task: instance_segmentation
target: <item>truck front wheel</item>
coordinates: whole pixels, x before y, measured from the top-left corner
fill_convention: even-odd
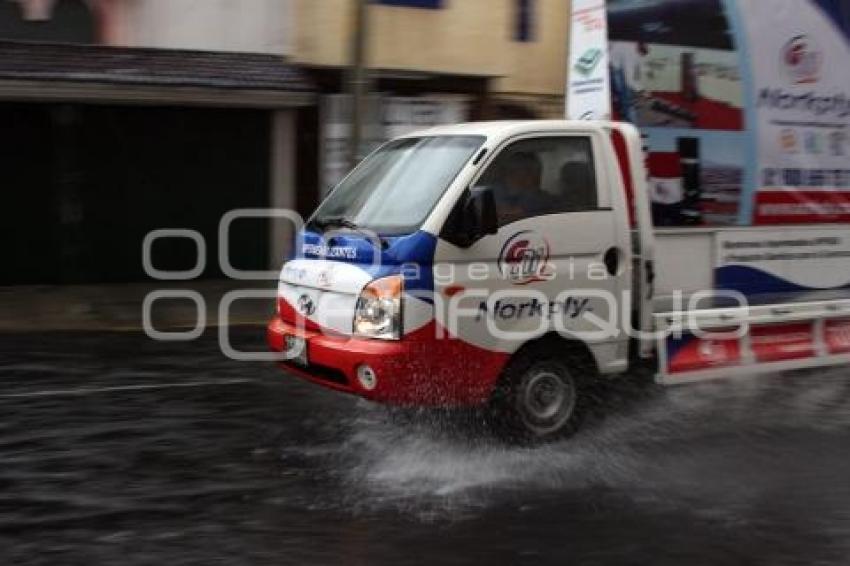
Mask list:
[[[524,442],[545,442],[570,435],[577,430],[585,406],[581,363],[578,358],[566,355],[544,354],[535,349],[519,353],[506,368],[491,404],[491,419],[496,432],[509,440]]]

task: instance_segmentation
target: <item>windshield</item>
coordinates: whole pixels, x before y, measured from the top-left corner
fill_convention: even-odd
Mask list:
[[[309,224],[320,229],[337,227],[366,229],[382,234],[405,234],[418,229],[454,179],[486,139],[480,136],[436,136],[399,139],[386,144],[366,159],[329,195],[316,212]]]

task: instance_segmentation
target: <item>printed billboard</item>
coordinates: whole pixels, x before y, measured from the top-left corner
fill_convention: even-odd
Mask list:
[[[850,351],[847,346],[848,326],[846,318],[824,321],[826,331],[822,334],[816,332],[816,323],[809,321],[751,326],[746,339],[732,336],[734,329],[727,329],[716,337],[685,332],[681,336],[673,334],[664,339],[664,355],[662,359],[662,372],[674,382],[690,372],[711,371],[721,369],[726,370],[745,367],[749,364],[780,363],[810,359],[820,355],[833,356],[845,354]]]
[[[653,221],[659,226],[735,225],[739,223],[746,165],[745,92],[741,72],[741,53],[736,46],[733,23],[722,0],[608,0],[607,5],[610,88],[614,119],[629,121],[640,127],[646,142]]]
[[[779,230],[724,230],[717,235],[715,255],[716,259],[715,284],[717,288],[741,293],[748,296],[782,296],[793,294],[850,289],[850,274],[847,269],[847,262],[850,257],[850,230],[843,228],[798,227]]]
[[[850,65],[845,64],[850,58],[850,0],[608,0],[606,4],[609,67],[608,86],[583,96],[582,107],[593,106],[588,96],[602,96],[610,90],[611,117],[639,125],[646,141],[653,219],[658,226],[714,226],[830,223],[850,221]],[[573,52],[577,58],[586,47],[576,43],[578,21],[573,21]],[[581,118],[573,104],[568,106],[568,118]],[[571,60],[570,81],[579,75]]]
[[[749,46],[753,95],[753,118],[756,124],[757,176],[752,215],[755,225],[850,221],[850,89],[850,43],[840,21],[832,18],[829,4],[840,5],[836,2],[763,0],[738,2]],[[845,2],[846,11],[850,13],[850,3]]]
[[[569,61],[570,66],[567,102],[567,115],[580,119],[611,119],[610,88],[608,78],[608,68],[607,25],[605,0],[572,0],[572,25]]]

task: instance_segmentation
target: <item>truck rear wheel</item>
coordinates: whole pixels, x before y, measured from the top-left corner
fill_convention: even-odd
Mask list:
[[[575,356],[542,353],[538,347],[528,351],[519,353],[506,369],[491,403],[491,421],[496,432],[511,441],[530,442],[544,442],[568,436],[578,429],[585,404],[581,360]]]

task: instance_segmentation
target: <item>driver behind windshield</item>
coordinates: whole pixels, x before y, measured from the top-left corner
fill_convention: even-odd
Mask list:
[[[542,169],[541,162],[535,154],[527,152],[518,152],[507,156],[494,187],[494,191],[499,225],[503,226],[515,221],[544,213],[547,207],[546,195],[541,191]]]

